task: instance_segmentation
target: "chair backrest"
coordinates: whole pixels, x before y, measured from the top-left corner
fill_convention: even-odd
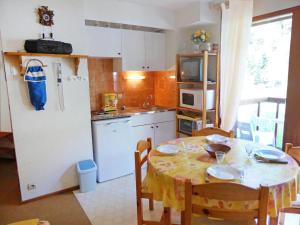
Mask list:
[[[294,147],[293,144],[289,143],[286,143],[285,146],[285,153],[286,153],[295,159],[300,166],[300,146]]]
[[[150,152],[152,148],[152,142],[151,138],[148,138],[147,141],[143,140],[139,141],[137,144],[136,150],[134,154],[135,156],[135,169],[136,185],[136,189],[137,193],[140,192],[141,192],[142,184],[142,167],[145,162],[147,162],[148,155]]]
[[[237,122],[236,129],[238,132],[239,130],[239,134],[238,138],[246,140],[253,141],[253,135],[251,125],[250,123],[242,122]]]
[[[267,219],[267,208],[269,191],[268,187],[260,187],[260,189],[254,189],[240,184],[234,183],[213,183],[197,185],[192,185],[191,181],[187,180],[185,183],[185,225],[191,225],[192,218],[192,214],[205,215],[211,217],[223,219],[236,220],[250,220],[258,217],[258,225],[266,225]],[[225,201],[259,201],[259,206],[257,209],[239,210],[223,209],[214,207],[210,207],[192,204],[192,200],[193,196],[196,196],[208,199],[222,200]]]
[[[215,134],[221,135],[227,137],[234,138],[234,133],[235,132],[231,131],[228,132],[216,127],[211,127],[209,128],[205,128],[198,131],[194,130],[193,131],[192,136],[206,136],[210,135]]]

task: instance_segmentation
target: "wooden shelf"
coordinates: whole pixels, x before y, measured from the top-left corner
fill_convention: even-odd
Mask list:
[[[201,113],[202,111],[203,110],[194,109],[183,107],[177,107],[177,110],[182,110],[196,112]]]
[[[200,85],[198,84],[203,85],[203,81],[197,82],[184,82],[178,81],[177,84],[189,84],[198,85],[196,84]],[[215,82],[208,82],[207,85],[214,85],[217,83]]]
[[[204,52],[202,53],[195,53],[183,54],[179,54],[180,57],[202,57],[204,56]],[[217,56],[218,54],[219,53],[212,52],[208,52],[208,56]]]
[[[20,62],[20,71],[21,75],[25,73],[25,69],[22,63],[21,57],[50,57],[65,58],[74,60],[75,74],[76,75],[78,75],[78,70],[80,62],[80,59],[84,58],[88,58],[88,56],[86,55],[65,54],[56,54],[38,53],[19,52],[4,52],[4,55],[7,56],[18,57]]]
[[[36,53],[20,52],[5,52],[4,54],[8,56],[24,56],[45,57],[52,57],[69,58],[86,58],[89,56],[85,55],[65,54],[54,54],[40,53]]]
[[[183,107],[177,107],[177,110],[182,110],[195,112],[202,113],[203,111],[204,110],[199,110]],[[215,112],[216,110],[217,109],[213,109],[209,110],[206,110],[206,112],[211,113],[211,112]]]
[[[197,53],[181,54],[177,54],[176,59],[176,75],[177,79],[176,83],[177,93],[177,112],[180,111],[184,114],[192,113],[199,116],[203,122],[202,124],[202,128],[206,127],[206,123],[208,118],[213,120],[214,126],[219,127],[219,111],[220,95],[219,97],[220,89],[220,56],[219,52],[213,52],[203,51],[205,52]],[[202,105],[206,106],[207,100],[207,90],[215,90],[215,95],[214,99],[215,103],[213,110],[199,109],[193,109],[185,107],[180,107],[180,89],[183,88],[181,85],[191,85],[191,87],[186,86],[189,88],[194,87],[192,88],[201,92],[202,98]],[[190,82],[181,81],[180,77],[181,69],[181,62],[183,57],[190,58],[202,58],[203,62],[202,73],[203,77],[203,81],[197,82],[190,81]],[[212,61],[216,68],[215,77],[215,82],[209,82],[208,77],[208,66],[211,62],[210,57],[216,57],[216,62]],[[179,122],[177,119],[177,133],[179,130]]]

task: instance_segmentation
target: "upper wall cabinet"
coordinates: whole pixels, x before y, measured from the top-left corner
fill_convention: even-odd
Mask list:
[[[145,62],[146,55],[145,50],[145,32],[140,31],[126,30],[122,30],[122,70],[125,71],[136,71],[145,70],[146,67]]]
[[[139,71],[143,70],[148,71],[158,71],[165,70],[165,34],[161,33],[146,32],[129,30],[123,30],[122,43],[122,71]]]
[[[94,57],[108,57],[115,58],[122,57],[122,30],[118,29],[100,27],[92,26],[86,26],[87,32],[88,55]]]
[[[146,69],[149,71],[156,71],[165,70],[165,59],[166,55],[165,38],[165,34],[161,33],[159,33],[145,32],[146,60]]]

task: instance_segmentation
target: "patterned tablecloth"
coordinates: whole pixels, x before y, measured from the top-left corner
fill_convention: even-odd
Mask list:
[[[144,182],[144,190],[153,193],[154,199],[158,201],[162,201],[165,207],[171,207],[180,210],[184,210],[184,180],[188,178],[195,184],[204,184],[207,178],[206,173],[206,169],[211,165],[217,163],[208,154],[202,146],[207,143],[204,137],[193,137],[189,138],[182,138],[166,142],[169,144],[175,144],[180,148],[180,152],[173,156],[160,155],[154,148],[149,155],[148,162],[148,170]],[[239,168],[244,171],[244,180],[235,180],[250,187],[257,188],[261,185],[266,185],[270,186],[270,195],[268,209],[270,217],[277,217],[279,208],[289,207],[292,201],[296,200],[297,193],[298,171],[298,165],[291,157],[287,155],[288,164],[277,164],[261,163],[257,162],[253,159],[249,161],[245,149],[245,144],[250,143],[245,141],[236,139],[230,139],[226,144],[231,146],[231,150],[226,154],[225,163]],[[223,208],[240,209],[242,207],[246,209],[257,208],[258,203],[254,201],[246,202],[227,202],[222,201],[197,198],[192,200],[196,203]],[[216,182],[216,180],[210,178],[210,182]]]

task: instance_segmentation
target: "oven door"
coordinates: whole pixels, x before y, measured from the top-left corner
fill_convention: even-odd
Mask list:
[[[193,126],[193,122],[192,120],[180,119],[179,120],[179,132],[190,135],[192,135]]]

